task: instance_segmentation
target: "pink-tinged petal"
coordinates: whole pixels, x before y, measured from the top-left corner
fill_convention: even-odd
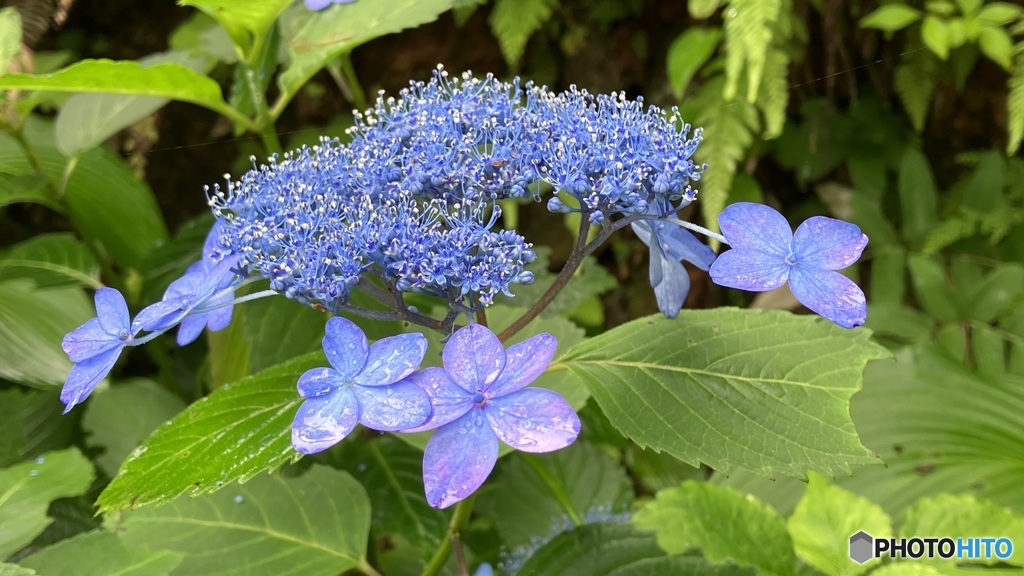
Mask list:
[[[307,399],[320,397],[345,384],[336,371],[330,368],[322,367],[309,370],[300,377],[297,383],[298,392],[300,396]]]
[[[505,367],[506,357],[503,345],[488,328],[474,324],[459,329],[451,336],[442,353],[445,369],[455,382],[469,392],[476,392],[485,388],[497,378]]]
[[[179,346],[184,346],[189,344],[196,340],[202,332],[206,325],[209,316],[205,313],[186,316],[181,322],[177,334],[177,342]]]
[[[428,442],[424,452],[423,471],[426,497],[429,504],[436,508],[445,508],[469,496],[481,486],[493,469],[498,455],[498,440],[487,419],[480,410],[473,410],[460,418],[438,429]]]
[[[776,255],[755,250],[733,249],[722,253],[709,268],[709,275],[716,284],[723,286],[758,292],[772,290],[780,287],[787,281],[791,267],[781,258]]]
[[[506,352],[506,364],[500,378],[485,391],[492,398],[503,396],[518,391],[532,382],[543,373],[553,358],[557,345],[557,338],[544,332],[510,347]]]
[[[377,341],[369,347],[367,360],[362,370],[354,379],[355,383],[362,386],[380,386],[392,384],[411,374],[422,362],[427,346],[427,340],[421,333],[410,333],[383,338]]]
[[[793,235],[790,225],[780,213],[763,204],[740,202],[728,206],[718,217],[719,225],[729,245],[733,248],[753,248],[785,257],[790,252]]]
[[[94,298],[98,319],[103,330],[112,335],[117,335],[122,331],[127,331],[130,325],[129,311],[125,300],[119,291],[111,288],[103,287],[96,291]]]
[[[123,346],[123,342],[110,334],[103,329],[98,318],[93,318],[66,335],[62,342],[62,347],[72,362],[81,362],[114,348]]]
[[[427,394],[432,407],[432,414],[425,422],[415,427],[403,430],[407,432],[418,432],[437,428],[455,420],[462,416],[472,408],[472,395],[454,382],[443,369],[435,367],[427,367],[410,375],[403,381],[415,384]]]
[[[516,449],[527,452],[548,452],[566,447],[576,439],[580,431],[580,421],[574,410],[562,396],[552,391],[539,388],[526,388],[516,393],[492,400],[485,406],[484,411],[495,433],[502,441]]]
[[[108,374],[116,362],[123,348],[117,347],[73,366],[61,391],[60,400],[66,407],[63,413],[67,413],[77,404],[83,401]]]
[[[326,334],[322,341],[323,348],[331,365],[337,370],[340,379],[345,382],[350,382],[358,375],[366,363],[369,345],[364,333],[356,324],[342,317],[334,317],[329,320],[326,326]]]
[[[430,417],[432,410],[428,395],[416,384],[406,381],[402,381],[388,386],[356,386],[352,388],[360,403],[360,423],[369,428],[380,431],[401,431],[422,425]]]
[[[794,257],[800,264],[815,268],[824,268],[830,270],[838,270],[848,267],[857,261],[868,242],[868,238],[857,225],[840,220],[826,217],[816,216],[805,221],[796,230],[793,243]]]
[[[298,410],[292,425],[292,445],[295,450],[304,454],[311,454],[322,451],[338,443],[355,428],[359,417],[359,403],[350,388],[344,387],[336,390],[331,394],[318,398],[312,398],[305,400]]]
[[[854,282],[837,272],[821,269],[815,269],[797,265],[790,275],[790,287],[795,297],[809,309],[845,328],[852,328],[863,325],[866,320],[866,302],[864,293]]]

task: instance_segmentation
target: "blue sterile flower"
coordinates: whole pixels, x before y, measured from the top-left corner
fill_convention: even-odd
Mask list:
[[[413,382],[401,381],[418,367],[426,351],[427,340],[421,333],[403,334],[381,339],[370,345],[361,329],[349,320],[335,316],[327,323],[323,346],[332,368],[318,368],[307,371],[298,380],[298,392],[305,400],[295,416],[292,429],[292,445],[298,452],[309,454],[322,451],[341,441],[359,423],[371,429],[382,431],[398,431],[421,425],[431,415],[431,405],[427,394]]]
[[[720,285],[752,291],[766,291],[778,288],[788,281],[795,297],[808,308],[843,327],[850,328],[862,325],[866,319],[866,303],[864,293],[854,282],[835,271],[848,267],[857,261],[869,240],[855,224],[826,217],[812,217],[800,225],[794,234],[785,218],[770,207],[752,203],[736,203],[726,208],[718,217],[722,232],[732,249],[721,254],[711,266],[709,272],[714,282]]]
[[[496,463],[500,440],[517,449],[529,452],[547,452],[563,448],[575,440],[580,430],[580,421],[574,410],[562,396],[550,390],[525,387],[543,373],[554,355],[557,342],[550,334],[539,334],[506,350],[496,336],[488,329],[479,325],[471,325],[454,332],[443,350],[444,368],[424,368],[406,379],[420,386],[429,394],[433,410],[431,418],[421,425],[405,431],[417,431],[438,428],[425,447],[423,467],[426,496],[431,506],[444,508],[469,496],[484,482]]]
[[[177,324],[181,323],[177,339],[179,345],[185,345],[195,340],[209,321],[222,329],[230,320],[230,310],[225,318],[223,314],[214,316],[206,312],[200,312],[193,315],[194,310],[228,302],[233,299],[233,285],[237,278],[235,271],[239,256],[228,256],[212,267],[198,263],[190,268],[183,277],[176,280],[169,285],[161,301],[151,305],[139,312],[133,323],[133,329],[155,332],[165,331]],[[190,320],[189,315],[195,316]]]
[[[65,383],[60,396],[61,401],[66,405],[65,414],[77,404],[83,401],[111,370],[124,347],[130,343],[137,332],[130,324],[129,311],[124,297],[115,289],[103,287],[97,290],[94,297],[97,316],[63,337],[62,347],[74,364]]]
[[[338,4],[346,4],[356,1],[354,0],[304,0],[305,5],[308,9],[318,11],[323,9],[333,3]]]
[[[689,274],[681,262],[686,260],[705,272],[717,257],[712,249],[698,240],[694,235],[673,223],[657,220],[642,220],[631,224],[632,229],[643,242],[650,247],[650,264],[649,273],[651,286],[654,290],[659,309],[666,317],[673,318],[677,317],[690,289]]]
[[[215,332],[226,328],[231,322],[234,305],[228,304],[234,300],[235,292],[230,289],[235,279],[228,269],[224,279],[219,283],[223,285],[204,303],[204,307],[215,308],[208,312],[193,312],[182,318],[177,338],[178,343],[183,346],[195,340],[201,333],[203,329],[208,327],[210,331]],[[217,270],[217,265],[231,255],[219,245],[222,228],[222,222],[216,222],[206,238],[201,259],[190,266],[185,274],[203,273],[209,279],[224,270]],[[237,263],[237,257],[233,262]]]

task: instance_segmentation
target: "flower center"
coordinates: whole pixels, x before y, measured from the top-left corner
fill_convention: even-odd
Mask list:
[[[790,252],[784,260],[786,264],[792,267],[793,266],[797,265],[799,261],[794,253]]]
[[[477,392],[472,396],[472,401],[475,405],[480,406],[484,403],[486,399],[485,395],[481,392]]]
[[[120,341],[126,342],[129,338],[129,334],[127,330],[122,329],[118,332],[117,336]]]

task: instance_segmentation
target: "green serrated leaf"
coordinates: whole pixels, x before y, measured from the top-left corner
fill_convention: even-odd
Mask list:
[[[731,489],[694,481],[687,481],[680,486],[658,492],[654,501],[649,503],[636,514],[633,521],[639,528],[656,532],[658,545],[670,554],[681,554],[692,548],[700,548],[704,558],[713,563],[729,561],[745,566],[755,566],[761,572],[778,576],[795,575],[796,561],[793,545],[784,520],[768,506],[754,498]]]
[[[77,286],[39,289],[29,280],[19,279],[0,282],[0,378],[36,387],[46,388],[62,385],[71,369],[71,363],[61,348],[63,337],[94,315],[92,303]]]
[[[904,155],[900,166],[898,188],[901,210],[903,235],[905,240],[914,244],[921,244],[928,234],[937,224],[937,203],[938,194],[933,174],[927,158],[921,151],[915,148],[908,148]]]
[[[48,194],[46,178],[43,174],[29,173],[20,175],[0,174],[0,208],[11,204],[23,202],[35,203],[43,205],[60,212],[62,207]]]
[[[147,68],[134,61],[115,61],[104,59],[85,59],[55,73],[42,75],[22,74],[10,74],[0,77],[0,89],[13,90],[37,90],[63,92],[119,94],[167,98],[196,104],[237,120],[238,113],[223,100],[220,87],[214,80],[179,64],[168,63],[160,64]],[[249,125],[248,118],[241,117]]]
[[[65,155],[70,156],[98,145],[121,130],[150,115],[170,101],[168,97],[129,95],[97,94],[76,94],[67,100],[59,110],[55,123],[57,145]],[[189,50],[155,54],[139,60],[138,64],[147,69],[160,64],[168,63],[183,66],[199,74],[209,71],[215,62],[203,53]]]
[[[689,556],[666,556],[651,533],[638,530],[632,525],[606,522],[585,525],[562,533],[536,551],[517,573],[521,576],[591,576],[599,574],[621,576],[641,576],[657,574],[683,574],[695,576],[752,576],[757,572],[749,568],[741,568],[732,564],[711,565],[704,558]]]
[[[425,498],[422,475],[423,452],[393,437],[382,437],[369,442],[356,442],[346,446],[342,459],[345,470],[354,476],[367,491],[372,506],[374,530],[378,537],[400,536],[413,546],[420,550],[426,561],[442,542],[448,526],[449,514],[429,506]]]
[[[20,49],[22,30],[22,23],[20,14],[16,8],[11,5],[0,10],[0,75],[6,72],[11,61],[17,54]]]
[[[948,57],[952,42],[952,35],[948,21],[939,17],[932,15],[928,15],[924,19],[921,31],[921,40],[936,56],[945,61]]]
[[[0,261],[0,275],[7,280],[22,278],[32,280],[38,288],[71,285],[79,285],[94,289],[104,286],[99,280],[99,266],[92,252],[70,233],[52,233],[39,235],[13,246]]]
[[[496,0],[489,19],[491,30],[498,40],[499,46],[506,61],[511,66],[516,66],[522,55],[529,39],[550,17],[559,4],[559,0]]]
[[[1013,542],[1024,541],[1024,516],[1019,515],[1004,507],[968,494],[946,494],[923,499],[907,510],[906,518],[900,532],[901,537],[909,538],[926,534],[947,535],[966,538],[989,537],[1007,537]],[[1024,551],[1014,546],[1013,554],[1007,559],[998,559],[993,555],[990,559],[980,558],[972,559],[972,563],[989,565],[1006,563],[1019,566],[1024,565]],[[947,560],[922,558],[922,562],[953,569],[960,561],[956,559]]]
[[[103,449],[102,454],[94,459],[104,473],[113,478],[124,459],[157,427],[185,409],[185,403],[178,397],[151,380],[139,378],[122,382],[101,392],[93,394],[86,408],[82,423],[83,428],[89,433],[88,445]]]
[[[32,541],[50,522],[46,512],[50,502],[58,498],[79,495],[88,489],[95,475],[90,463],[76,448],[62,451],[49,453],[36,459],[0,470],[0,558],[6,558]]]
[[[979,37],[979,46],[984,54],[990,59],[998,64],[1006,70],[1010,70],[1012,64],[1013,48],[1013,41],[1010,35],[1005,28],[994,26],[990,26],[982,29]]]
[[[75,169],[67,180],[62,203],[77,232],[88,242],[99,242],[122,267],[136,267],[153,247],[167,238],[166,227],[152,192],[145,183],[138,179],[124,160],[113,152],[99,147],[82,155]],[[62,182],[67,160],[56,147],[52,123],[29,117],[25,127],[26,137],[31,143],[37,157],[53,182]],[[0,172],[15,174],[35,173],[34,169],[19,145],[8,136],[0,133]]]
[[[123,542],[129,545],[166,548],[186,555],[178,571],[183,574],[201,574],[211,576],[302,576],[314,574],[339,574],[350,569],[366,565],[365,556],[370,523],[370,503],[362,486],[346,473],[323,466],[315,466],[298,478],[285,478],[279,474],[261,475],[243,484],[195,499],[181,499],[159,508],[152,507],[125,513],[117,528]]]
[[[849,543],[851,535],[862,529],[876,538],[887,538],[893,535],[890,518],[880,507],[864,498],[832,485],[820,475],[811,473],[808,488],[787,523],[798,557],[830,576],[854,576],[876,567],[881,561],[876,558],[863,565],[850,561]]]
[[[293,35],[285,35],[284,41],[290,62],[278,79],[278,85],[282,93],[273,108],[272,114],[275,118],[282,112],[284,107],[309,79],[330,61],[373,39],[434,21],[452,6],[452,0],[396,0],[389,2],[358,2],[334,6],[311,17],[301,4],[292,9],[303,12],[294,16],[296,29]]]
[[[633,499],[632,484],[621,465],[594,445],[578,441],[569,447],[549,454],[535,455],[517,453],[504,460],[494,483],[494,490],[481,494],[477,501],[478,509],[483,515],[493,520],[504,546],[512,549],[529,544],[535,539],[548,537],[551,533],[573,523],[573,518],[587,518],[588,512],[596,516],[608,515],[628,509]],[[530,502],[530,506],[523,506],[522,502]]]
[[[869,360],[886,356],[885,350],[870,342],[868,330],[844,330],[823,320],[777,311],[720,308],[713,311],[684,310],[676,321],[657,316],[638,319],[577,345],[560,361],[585,382],[615,428],[641,446],[665,451],[692,465],[704,462],[723,473],[740,468],[771,477],[779,474],[803,477],[808,468],[831,474],[848,471],[851,465],[875,461],[859,441],[848,413],[848,398],[860,388],[862,367]]]
[[[115,533],[98,530],[68,539],[46,548],[22,560],[22,564],[44,575],[73,574],[77,576],[164,576],[169,574],[182,562],[183,554],[165,550],[126,546]]]
[[[694,75],[710,58],[718,47],[721,37],[721,31],[717,28],[689,28],[677,37],[669,47],[666,62],[668,78],[676,98],[681,98]]]
[[[195,496],[215,491],[234,481],[246,481],[264,471],[273,470],[298,457],[290,443],[290,426],[296,409],[302,400],[295,392],[295,383],[304,372],[327,362],[322,353],[314,353],[297,358],[236,382],[222,386],[158,428],[122,465],[118,474],[100,495],[97,503],[102,511],[111,512],[137,506],[166,503],[185,493]]]
[[[860,22],[861,28],[873,28],[893,32],[904,28],[915,22],[921,18],[922,13],[917,9],[902,3],[891,3],[880,7],[863,18]]]

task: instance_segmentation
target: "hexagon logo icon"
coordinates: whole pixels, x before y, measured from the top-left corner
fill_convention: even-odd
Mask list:
[[[873,550],[873,537],[863,531],[859,531],[850,537],[849,544],[849,554],[851,559],[859,564],[863,564],[874,557]]]

